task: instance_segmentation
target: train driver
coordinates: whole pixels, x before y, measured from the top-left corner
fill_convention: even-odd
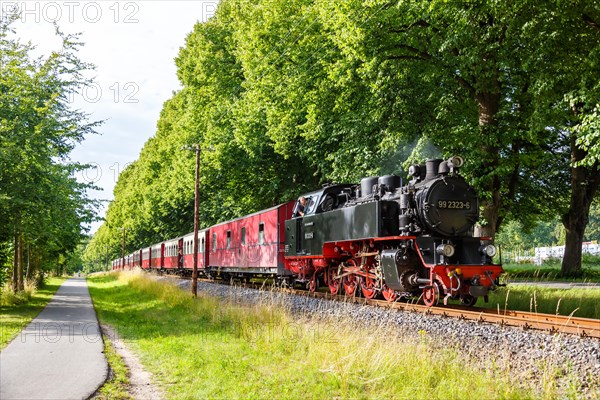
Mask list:
[[[307,202],[306,197],[302,196],[295,205],[293,213],[293,218],[302,217],[303,217],[305,213],[305,209]]]

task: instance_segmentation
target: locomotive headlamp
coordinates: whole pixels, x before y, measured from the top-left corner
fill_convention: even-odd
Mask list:
[[[441,244],[436,247],[436,252],[440,255],[442,255],[446,257],[450,257],[454,255],[455,251],[455,247],[451,244],[445,243],[447,244]]]
[[[497,251],[495,246],[490,244],[491,245],[485,245],[480,247],[480,252],[484,255],[485,255],[489,257],[493,257],[495,256]]]
[[[464,165],[464,161],[462,157],[458,156],[453,156],[447,160],[448,166],[451,168],[459,168],[463,166]]]

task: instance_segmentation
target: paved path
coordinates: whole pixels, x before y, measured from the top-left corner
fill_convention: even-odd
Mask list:
[[[43,311],[0,353],[0,400],[18,399],[22,400],[49,399],[53,400],[88,399],[106,379],[108,371],[106,359],[103,353],[103,344],[96,315],[91,300],[85,278],[71,278],[62,285]]]

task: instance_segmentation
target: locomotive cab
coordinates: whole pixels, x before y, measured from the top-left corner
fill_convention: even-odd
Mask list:
[[[297,199],[292,215],[292,218],[299,218],[303,216],[298,212],[302,209],[301,200],[303,197],[306,201],[303,212],[305,217],[306,216],[317,214],[334,210],[343,206],[351,198],[353,191],[353,185],[330,185],[321,190],[309,193],[302,196]]]
[[[320,190],[308,193],[298,198],[295,205],[291,220],[286,221],[286,255],[306,254],[314,251],[313,245],[307,246],[308,242],[315,239],[313,231],[315,225],[314,216],[321,214],[326,213],[342,208],[351,197],[354,190],[353,185],[344,184],[328,185]],[[302,197],[306,200],[303,211],[304,215],[300,215]]]

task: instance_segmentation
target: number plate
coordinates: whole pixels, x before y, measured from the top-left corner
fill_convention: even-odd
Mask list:
[[[448,200],[438,200],[437,204],[437,208],[440,209],[470,209],[471,207],[471,203],[469,202],[460,201]]]

